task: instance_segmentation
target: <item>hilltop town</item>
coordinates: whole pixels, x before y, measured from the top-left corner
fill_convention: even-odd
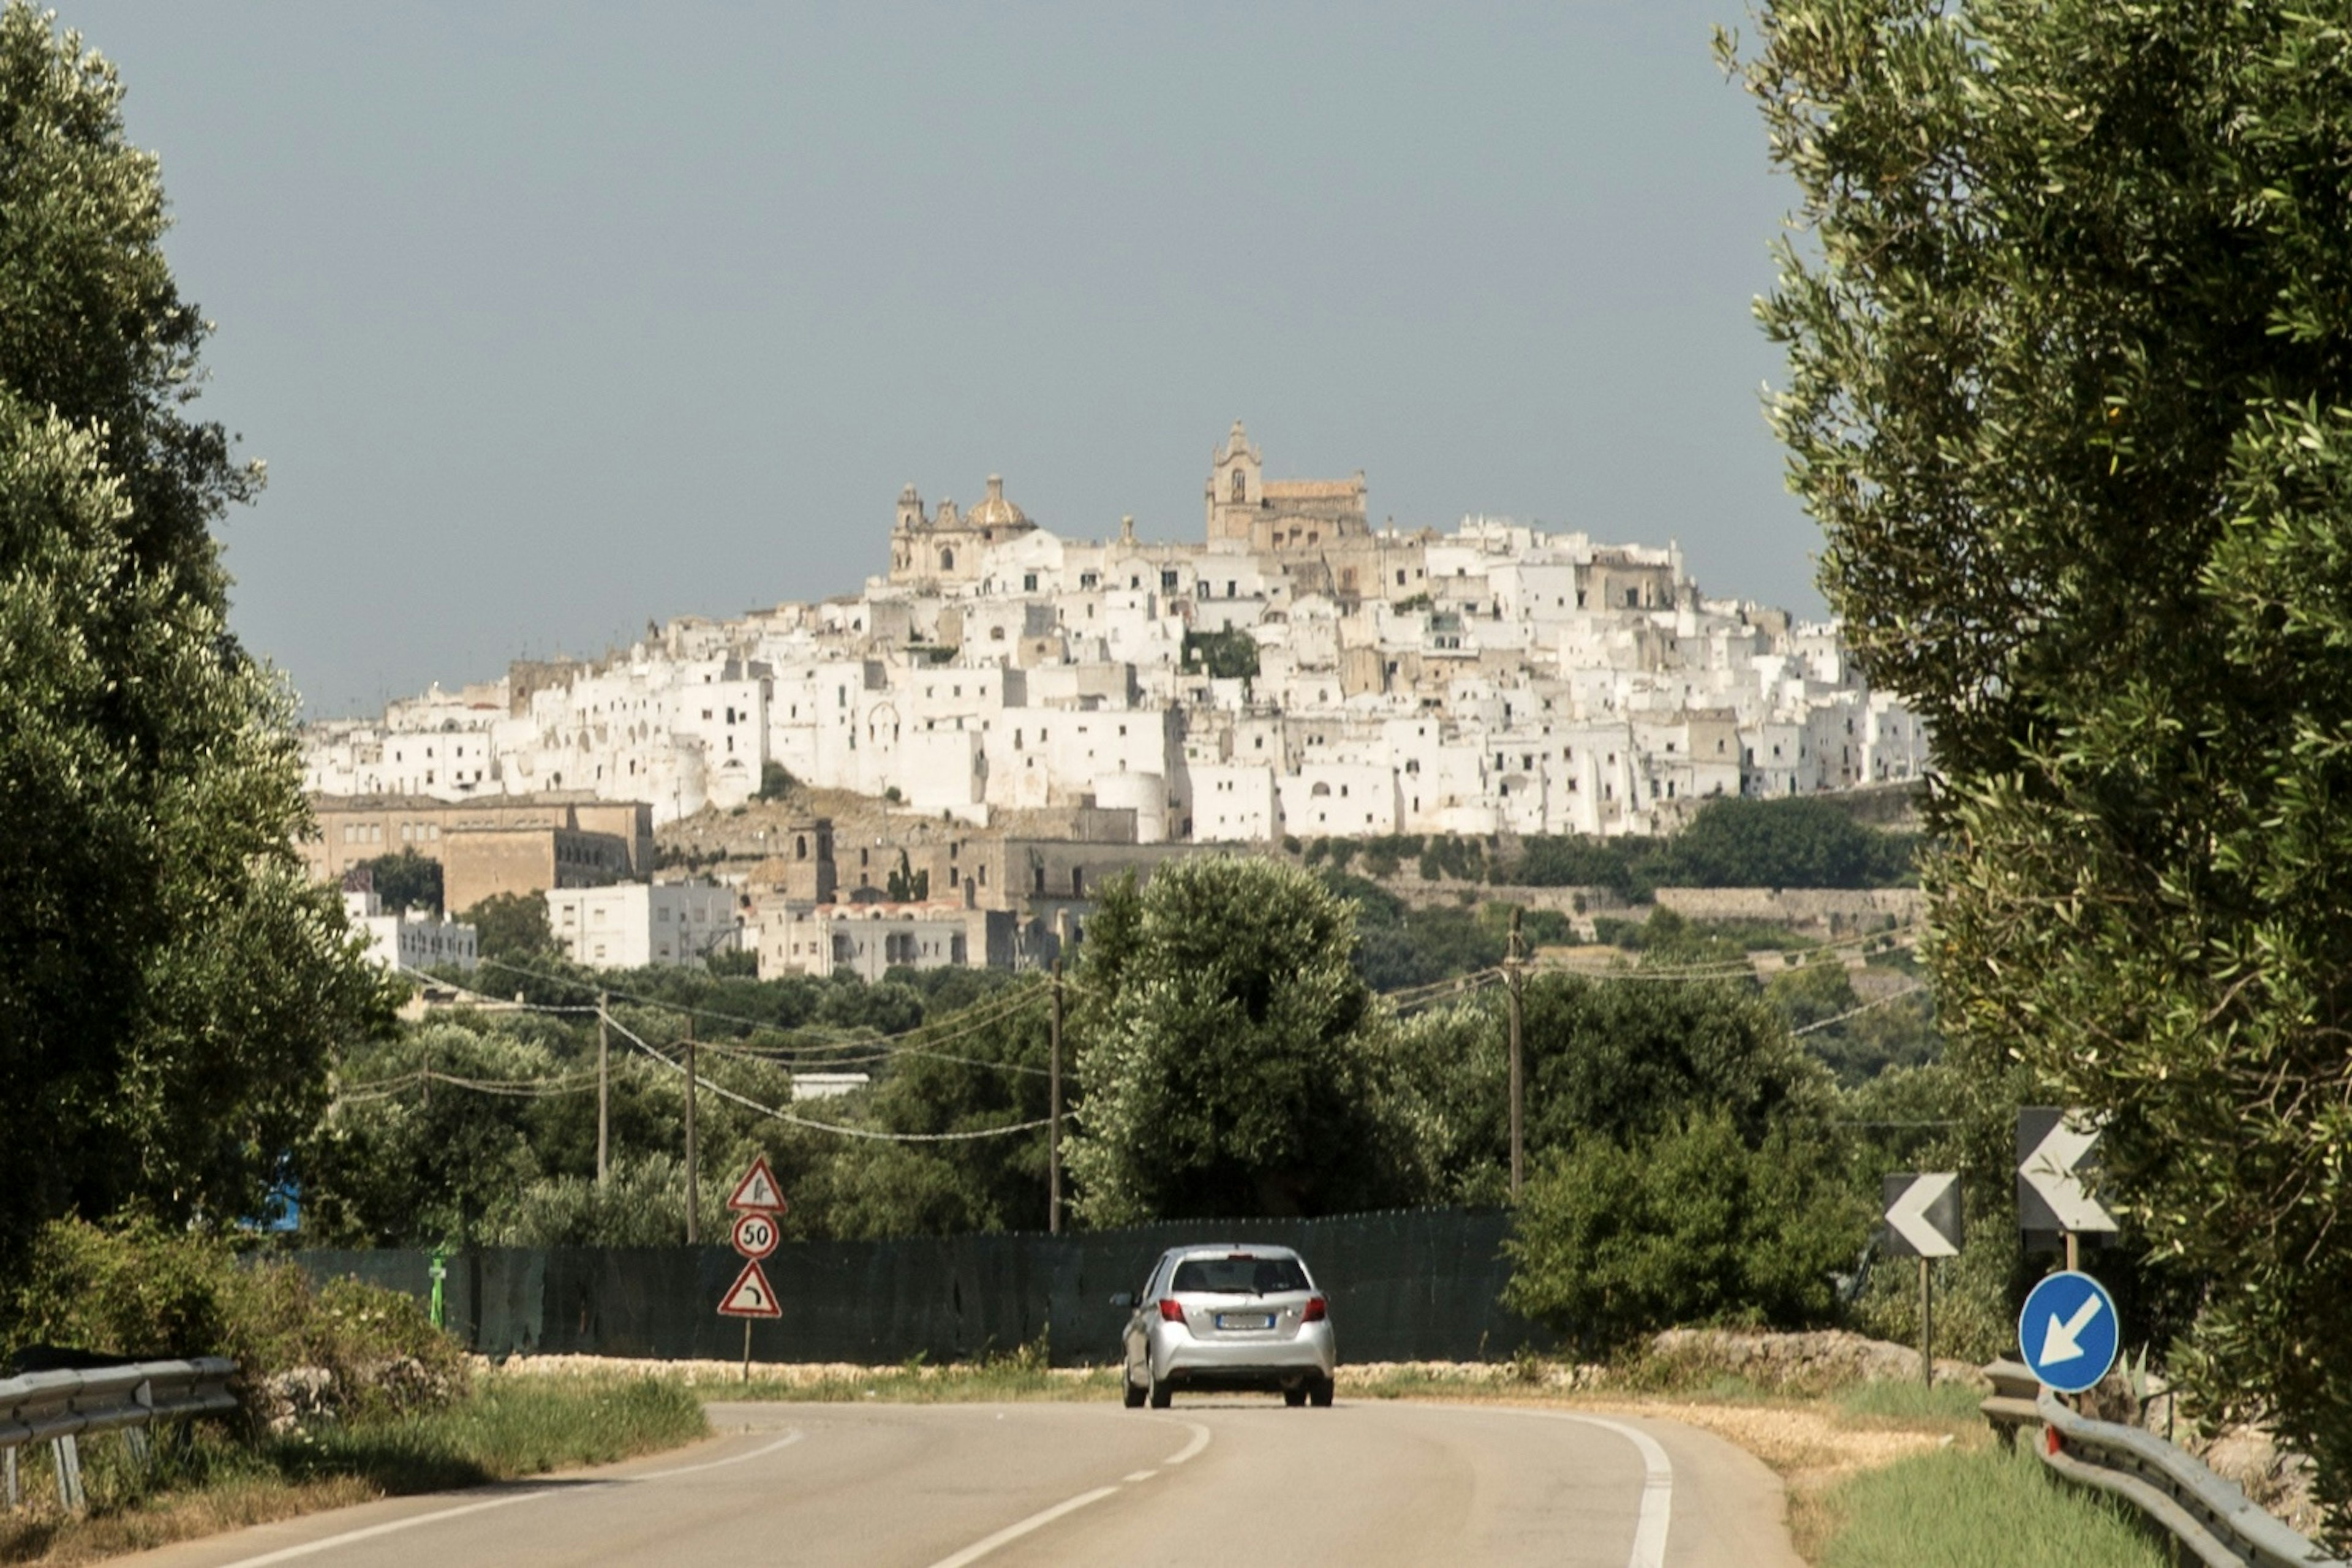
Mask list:
[[[656,826],[744,804],[781,768],[800,784],[883,797],[979,827],[1009,812],[1087,808],[1130,815],[1133,842],[1228,843],[1392,833],[1650,833],[1712,795],[1778,796],[1916,778],[1927,753],[1920,721],[1853,669],[1835,627],[1699,591],[1675,549],[1610,544],[1496,519],[1468,518],[1452,533],[1369,525],[1366,479],[1274,480],[1240,423],[1213,455],[1199,542],[1067,540],[1029,518],[996,477],[970,509],[902,491],[888,539],[888,569],[854,595],[713,621],[682,616],[607,659],[518,662],[504,679],[393,703],[380,720],[314,723],[306,733],[307,785],[320,796],[395,795],[456,802],[557,792],[647,804]]]
[[[588,964],[693,963],[722,944],[756,947],[761,973],[1040,963],[1108,878],[1202,845],[1271,845],[1331,838],[1660,834],[1712,798],[1789,796],[1916,780],[1928,754],[1922,723],[1854,670],[1834,626],[1699,591],[1678,552],[1474,517],[1451,532],[1370,526],[1366,479],[1279,480],[1238,421],[1211,458],[1200,542],[1064,538],[1029,518],[996,476],[970,508],[902,490],[888,537],[888,565],[857,594],[714,621],[683,616],[604,659],[518,661],[504,679],[393,703],[380,720],[317,722],[305,734],[306,777],[320,827],[303,850],[313,874],[329,879],[404,849],[441,863],[448,911],[503,894],[545,895],[554,940]],[[353,893],[383,952],[463,963],[469,934],[376,909]],[[652,873],[726,860],[736,901]]]

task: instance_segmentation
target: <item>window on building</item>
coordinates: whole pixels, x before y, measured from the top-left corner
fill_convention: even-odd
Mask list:
[[[940,571],[946,571],[952,570],[954,565],[954,558],[952,550],[943,548],[940,552],[939,559]]]
[[[1230,483],[1230,499],[1233,503],[1244,503],[1246,499],[1245,469],[1237,466],[1231,473]]]

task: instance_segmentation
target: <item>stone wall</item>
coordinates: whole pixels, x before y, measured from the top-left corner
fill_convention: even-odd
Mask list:
[[[1706,889],[1666,888],[1656,890],[1656,904],[1694,921],[1757,921],[1835,936],[1861,933],[1892,925],[1908,925],[1924,917],[1925,897],[1917,889]]]

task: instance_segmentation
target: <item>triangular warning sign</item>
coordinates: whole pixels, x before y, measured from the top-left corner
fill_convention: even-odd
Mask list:
[[[745,1318],[772,1319],[781,1318],[781,1309],[774,1293],[758,1261],[748,1262],[716,1310],[719,1315]]]
[[[756,1156],[752,1164],[737,1184],[727,1202],[727,1207],[731,1211],[782,1214],[788,1205],[765,1155]]]

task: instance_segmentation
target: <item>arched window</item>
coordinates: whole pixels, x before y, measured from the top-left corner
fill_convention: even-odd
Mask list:
[[[1233,503],[1244,503],[1246,499],[1245,472],[1244,468],[1237,467],[1231,473],[1230,498]]]
[[[808,848],[806,836],[795,836],[796,858],[806,859],[808,856]]]
[[[940,553],[940,570],[944,571],[952,570],[954,563],[953,552],[950,549],[942,549]]]

